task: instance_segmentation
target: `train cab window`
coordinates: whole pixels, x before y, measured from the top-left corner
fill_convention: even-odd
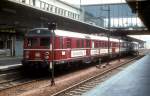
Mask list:
[[[71,39],[67,39],[66,42],[66,48],[71,48]]]
[[[50,45],[50,38],[40,38],[40,46],[42,46],[49,47]]]
[[[28,45],[29,47],[34,46],[35,46],[38,42],[37,38],[28,38]]]
[[[86,48],[90,48],[90,40],[86,40]]]

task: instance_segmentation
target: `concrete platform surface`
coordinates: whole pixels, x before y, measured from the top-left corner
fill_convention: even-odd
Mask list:
[[[0,71],[12,69],[22,66],[21,62],[22,58],[23,57],[1,57],[0,60]]]
[[[81,95],[84,96],[150,96],[150,55],[147,55],[145,56],[136,62],[129,66],[125,69],[109,79],[98,85],[94,88],[87,92]]]

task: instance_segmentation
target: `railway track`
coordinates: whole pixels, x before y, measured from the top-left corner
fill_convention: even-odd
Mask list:
[[[49,80],[49,77],[35,78],[23,78],[25,77],[21,78],[17,78],[19,77],[20,77],[18,73],[16,71],[16,73],[13,71],[15,73],[9,73],[9,75],[17,74],[18,74],[18,76],[16,75],[17,79],[16,77],[14,80],[10,80],[10,82],[7,78],[8,81],[7,81],[0,83],[0,91],[1,93],[6,92],[7,89],[19,88],[19,86],[22,86],[26,85],[25,86],[30,84],[30,85],[35,83],[36,84],[41,83],[39,82],[48,78]],[[76,85],[70,87],[64,90],[52,95],[53,96],[71,96],[67,94],[73,94],[77,93],[80,94],[88,90],[99,83],[98,81],[101,79],[96,79],[95,81],[91,81],[93,82],[88,84],[88,83],[86,84],[88,85],[81,86],[81,85],[86,83],[86,82],[90,82],[88,81],[92,80],[97,77],[106,73],[109,73],[108,72],[108,69],[107,72],[106,71],[102,73],[97,75],[98,76],[94,76],[88,79],[76,84]],[[141,57],[137,57],[127,62],[126,63],[130,62],[138,58],[139,58]],[[116,68],[112,68],[110,69],[109,70],[110,71],[114,69]],[[120,64],[118,67],[123,65],[124,64]],[[72,89],[76,89],[77,90],[72,90]],[[79,87],[81,88],[77,88],[77,86]],[[81,92],[81,93],[78,92],[82,91]],[[67,92],[72,92],[70,93]]]
[[[13,70],[9,70],[3,71],[0,72],[0,90],[2,90],[14,85],[15,85],[15,82],[22,79],[23,77],[21,74],[21,70],[19,69],[14,70],[13,68]]]
[[[13,70],[8,70],[8,71],[0,73],[0,92],[11,88],[23,85],[32,83],[45,79],[46,77],[41,78],[40,76],[40,78],[36,77],[25,76],[28,74],[24,74],[24,71],[20,70],[15,70],[17,71]]]
[[[50,96],[79,96],[86,92],[100,83],[104,81],[105,81],[105,79],[111,75],[113,75],[110,73],[114,73],[111,71],[116,70],[114,71],[119,71],[124,69],[124,66],[125,68],[127,64],[133,62],[138,59],[142,57],[143,56],[140,56],[136,57],[124,63],[122,63],[117,66],[111,68],[99,74],[97,74],[97,75],[87,79],[78,83],[77,83],[74,85],[67,88],[52,95]]]

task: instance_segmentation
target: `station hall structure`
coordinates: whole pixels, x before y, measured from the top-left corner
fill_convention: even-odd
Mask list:
[[[132,35],[150,35],[150,21],[149,17],[150,1],[146,0],[125,0],[118,3],[104,3],[105,0],[99,0],[103,3],[89,4],[83,4],[83,0],[76,0],[79,4],[74,4],[67,2],[69,0],[0,0],[0,96],[15,96],[19,95],[26,96],[95,96],[150,96],[150,76],[149,72],[150,66],[150,50],[146,48],[146,41],[129,36]],[[41,76],[41,74],[45,76],[44,71],[49,76],[42,78],[34,77],[34,72]],[[111,2],[116,0],[107,0]],[[33,78],[30,78],[30,74]]]
[[[108,18],[109,12],[105,10],[109,5],[108,4],[104,5],[105,4],[99,5],[91,5],[87,6],[73,5],[69,3],[64,2],[60,0],[48,0],[50,1],[44,0],[2,0],[0,4],[1,8],[0,17],[1,22],[0,23],[0,39],[0,54],[3,56],[22,56],[23,52],[23,48],[24,34],[33,28],[43,27],[47,27],[47,23],[50,22],[57,22],[57,27],[58,29],[69,30],[82,33],[91,34],[100,34],[107,33],[108,31]],[[123,32],[127,30],[120,30],[123,29],[132,29],[140,22],[138,19],[137,23],[132,24],[132,22],[136,17],[131,11],[127,4],[114,4],[110,5],[111,8],[110,17],[115,19],[110,19],[110,28],[115,30],[111,31],[112,35],[118,35],[118,33],[123,36],[125,35],[139,33],[128,30],[125,32]],[[138,26],[143,30],[138,32],[146,32],[148,31],[144,29],[142,25]],[[130,12],[121,13],[125,9]],[[88,12],[91,10],[95,10],[94,13]],[[114,13],[117,8],[118,10],[119,8],[118,13]],[[115,27],[113,22],[117,22],[116,21],[118,22]],[[126,25],[124,26],[120,26],[119,24]],[[123,24],[124,22],[129,23],[127,24]],[[117,14],[116,16],[112,14]],[[126,18],[127,19],[122,19],[122,18]],[[123,7],[119,7],[123,5]],[[119,18],[118,20],[116,19]]]

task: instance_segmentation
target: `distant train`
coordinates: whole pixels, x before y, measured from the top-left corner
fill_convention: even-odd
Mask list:
[[[108,46],[108,37],[91,35],[74,32],[67,31],[61,30],[54,30],[54,32],[51,31],[46,28],[35,28],[30,31],[25,35],[24,46],[24,51],[22,63],[24,66],[40,68],[49,68],[53,61],[55,65],[64,64],[68,64],[70,63],[79,61],[85,63],[91,62],[99,59],[100,58],[107,57],[109,52],[111,56],[116,56],[120,54],[123,54],[138,50],[138,43],[134,42],[128,42],[124,40],[120,40],[116,38],[110,38],[109,40],[109,48]],[[52,39],[55,42],[52,44]],[[52,57],[52,53],[53,51],[53,55]],[[54,46],[51,46],[53,45],[54,43]]]

